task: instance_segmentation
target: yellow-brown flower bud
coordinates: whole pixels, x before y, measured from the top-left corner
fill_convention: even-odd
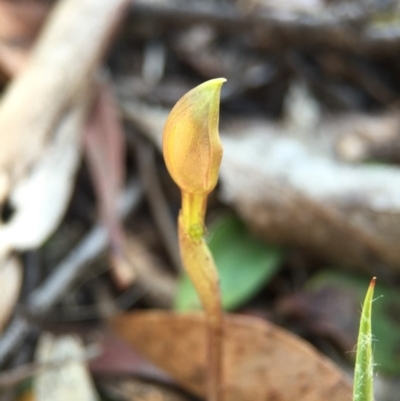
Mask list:
[[[174,180],[183,192],[208,194],[215,188],[218,178],[218,174],[222,156],[222,147],[219,137],[218,129],[219,115],[219,102],[221,86],[226,80],[222,78],[218,78],[206,82],[196,87],[183,96],[176,104],[172,110],[165,125],[163,137],[163,153],[168,170]]]

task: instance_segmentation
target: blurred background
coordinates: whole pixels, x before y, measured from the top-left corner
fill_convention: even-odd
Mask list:
[[[208,199],[207,238],[220,274],[224,309],[245,326],[228,326],[236,340],[227,340],[227,385],[238,396],[225,400],[349,400],[361,305],[371,277],[378,277],[373,312],[376,401],[398,401],[400,388],[400,91],[400,6],[396,0],[188,0],[0,0],[0,400],[85,400],[186,401],[202,399],[204,375],[203,340],[194,312],[201,310],[196,293],[182,269],[177,240],[176,220],[180,206],[180,193],[167,172],[161,153],[162,129],[169,112],[178,99],[198,84],[215,77],[227,78],[221,93],[220,133],[224,151],[218,187]],[[121,328],[113,320],[127,310],[132,313]],[[176,312],[187,312],[187,318],[177,321]]]

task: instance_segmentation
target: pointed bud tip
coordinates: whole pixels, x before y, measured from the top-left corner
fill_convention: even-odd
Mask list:
[[[222,86],[223,83],[226,82],[226,78],[215,78],[211,79],[207,80],[209,81],[204,82],[198,86],[214,86],[218,87]]]
[[[219,91],[224,83],[227,81],[225,78],[216,78],[207,81],[199,85],[192,90],[198,92],[202,91],[206,91],[208,92],[210,90],[215,91]]]
[[[372,288],[372,290],[375,286],[376,281],[376,277],[373,277],[370,283],[370,288]]]
[[[227,81],[227,79],[221,77],[219,78],[215,78],[207,81],[200,85],[219,86],[223,86],[221,85]]]

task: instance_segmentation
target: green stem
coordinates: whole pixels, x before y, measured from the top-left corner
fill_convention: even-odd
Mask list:
[[[186,230],[193,239],[199,240],[203,237],[204,233],[204,220],[206,211],[207,203],[207,196],[203,193],[191,193],[184,191],[186,192],[182,192],[182,205],[183,223]]]
[[[183,212],[181,212],[178,222],[180,251],[185,268],[198,294],[206,314],[207,320],[208,362],[208,401],[222,401],[223,392],[222,381],[222,376],[223,316],[218,274],[212,255],[204,239],[205,238],[196,239],[188,231],[184,222]]]

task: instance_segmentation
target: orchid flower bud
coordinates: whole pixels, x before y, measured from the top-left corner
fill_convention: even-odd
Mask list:
[[[221,86],[226,81],[223,77],[206,82],[196,87],[183,96],[176,104],[172,110],[166,122],[163,137],[163,149],[164,157],[168,171],[182,192],[182,210],[184,225],[197,237],[202,235],[202,229],[207,199],[207,195],[216,187],[222,156],[222,147],[218,132],[219,114],[219,103]]]
[[[215,187],[217,182],[219,169],[222,157],[222,147],[219,137],[218,129],[219,115],[219,100],[221,87],[225,79],[217,78],[206,82],[196,87],[183,96],[172,109],[164,128],[163,145],[164,158],[168,169],[172,177],[182,191],[210,193]]]

